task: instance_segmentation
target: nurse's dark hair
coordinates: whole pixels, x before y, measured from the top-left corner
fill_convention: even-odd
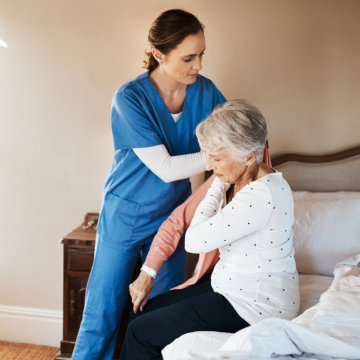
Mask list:
[[[189,35],[196,34],[200,31],[204,31],[204,27],[194,15],[186,11],[179,9],[172,9],[164,12],[153,22],[148,35],[148,41],[151,47],[154,47],[166,55],[175,48]],[[150,72],[156,69],[158,63],[150,51],[144,51],[148,59],[144,61],[145,65],[144,67]]]

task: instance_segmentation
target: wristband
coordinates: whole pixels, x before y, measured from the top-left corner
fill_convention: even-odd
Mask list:
[[[157,277],[156,276],[156,271],[145,265],[142,265],[141,270],[143,271],[149,275],[153,278]]]

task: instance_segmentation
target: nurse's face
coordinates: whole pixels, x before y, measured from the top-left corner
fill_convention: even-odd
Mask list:
[[[196,34],[187,36],[178,46],[163,57],[163,61],[160,65],[161,70],[166,72],[166,73],[171,79],[183,84],[191,84],[195,82],[198,74],[202,67],[202,59],[205,49],[205,39],[203,31],[200,31]]]

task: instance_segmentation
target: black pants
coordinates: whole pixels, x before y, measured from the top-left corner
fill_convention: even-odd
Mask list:
[[[233,333],[250,325],[238,315],[232,306],[225,297],[220,294],[213,291],[210,282],[210,275],[198,283],[182,290],[174,290],[160,295],[151,299],[145,307],[143,312],[130,315],[130,322],[128,327],[121,354],[120,360],[162,360],[161,350],[167,345],[183,334],[196,331],[212,331],[229,332]]]

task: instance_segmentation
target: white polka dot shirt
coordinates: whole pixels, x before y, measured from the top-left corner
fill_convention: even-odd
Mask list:
[[[185,247],[188,252],[195,253],[207,252],[219,248],[220,258],[213,271],[211,279],[211,284],[214,290],[226,297],[240,316],[251,325],[267,317],[278,317],[290,319],[297,315],[299,307],[299,293],[298,278],[294,256],[292,225],[294,221],[293,199],[291,189],[281,173],[277,172],[265,176],[243,187],[227,205],[226,202],[226,191],[229,185],[216,178],[197,209],[185,238]]]

